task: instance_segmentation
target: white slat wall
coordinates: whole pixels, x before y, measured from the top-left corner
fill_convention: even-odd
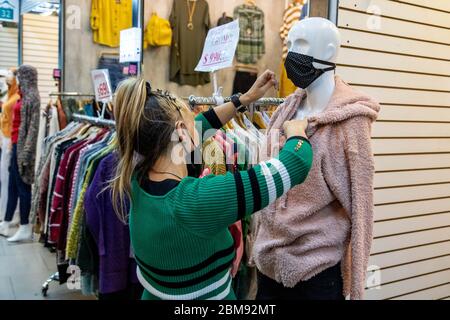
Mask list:
[[[8,69],[12,67],[18,67],[18,28],[2,27],[0,25],[0,69]]]
[[[381,285],[377,288],[369,284],[366,293],[366,299],[447,299],[450,295],[450,0],[340,0],[338,24],[342,35],[343,44],[337,71],[349,84],[375,97],[382,105],[380,116],[373,129],[373,147],[376,165],[375,184],[375,212],[374,239],[370,263],[381,268]],[[380,28],[375,28],[378,18]],[[373,13],[380,15],[374,18]]]
[[[58,50],[59,30],[58,17],[54,16],[44,16],[33,14],[25,14],[23,17],[23,63],[31,65],[37,68],[38,72],[38,83],[42,104],[47,104],[50,99],[49,92],[56,91],[55,82],[53,79],[53,69],[58,68]]]

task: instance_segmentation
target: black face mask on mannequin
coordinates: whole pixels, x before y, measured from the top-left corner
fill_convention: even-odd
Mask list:
[[[287,56],[285,63],[285,65],[287,76],[297,87],[304,89],[310,85],[317,79],[325,72],[333,70],[337,67],[334,63],[317,59],[311,56],[305,55],[290,51]],[[330,65],[330,67],[322,69],[318,69],[314,67],[313,62],[320,63],[326,65]]]

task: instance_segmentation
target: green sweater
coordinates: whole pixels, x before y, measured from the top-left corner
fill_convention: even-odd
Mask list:
[[[277,158],[260,164],[249,170],[218,176],[211,175],[203,178],[186,177],[173,189],[163,196],[150,195],[143,190],[135,178],[132,182],[132,203],[130,213],[130,223],[131,239],[138,267],[138,277],[145,290],[143,299],[189,300],[196,299],[235,299],[231,286],[230,268],[235,255],[233,239],[228,229],[229,225],[267,206],[292,188],[305,180],[312,165],[312,150],[308,141],[296,137],[288,140]],[[198,116],[196,120],[202,124],[202,132],[211,128],[221,126],[215,113],[208,112]]]

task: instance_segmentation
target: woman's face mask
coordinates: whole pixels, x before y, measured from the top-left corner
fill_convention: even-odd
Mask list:
[[[287,56],[285,63],[285,65],[287,76],[297,87],[304,89],[308,87],[324,73],[335,69],[336,65],[330,62],[317,59],[311,56],[305,55],[290,51]],[[318,69],[314,67],[313,62],[315,62],[331,66],[323,69]]]

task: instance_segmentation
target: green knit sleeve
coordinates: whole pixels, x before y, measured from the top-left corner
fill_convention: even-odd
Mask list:
[[[249,170],[218,176],[211,175],[203,178],[186,178],[181,181],[173,197],[175,210],[174,215],[176,219],[196,233],[208,236],[267,206],[292,188],[305,180],[312,165],[312,148],[308,141],[298,138],[294,138],[287,141],[279,156],[268,161],[263,162]]]
[[[215,109],[211,109],[203,113],[198,114],[195,119],[195,126],[198,133],[203,137],[202,141],[206,141],[210,137],[216,133],[216,130],[220,129],[223,125],[214,110]]]

